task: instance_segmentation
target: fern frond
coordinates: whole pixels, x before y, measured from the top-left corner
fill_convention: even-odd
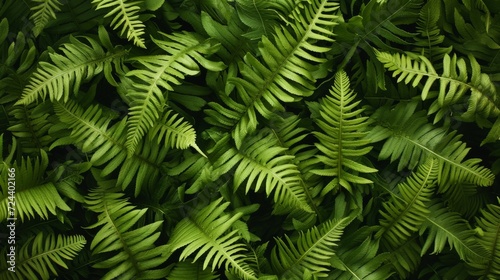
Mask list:
[[[390,267],[386,262],[388,261],[389,253],[378,253],[379,244],[378,241],[373,241],[369,236],[360,244],[355,244],[358,246],[352,246],[352,244],[345,244],[350,249],[342,248],[342,240],[335,255],[332,257],[331,262],[332,266],[337,269],[329,274],[327,279],[344,279],[348,280],[361,279],[381,280],[389,278],[393,272],[392,272]]]
[[[172,148],[183,149],[196,146],[196,133],[192,126],[176,113],[170,110],[167,110],[156,124],[150,131],[150,141],[157,139],[158,145],[163,141],[165,145]]]
[[[352,221],[352,217],[346,217],[342,219],[324,222],[321,226],[312,228],[306,232],[301,232],[296,242],[294,242],[285,234],[286,242],[280,238],[276,238],[277,245],[273,249],[271,257],[273,266],[282,279],[300,279],[307,268],[313,275],[320,277],[328,276],[327,272],[329,271],[330,261],[331,257],[335,254],[335,248],[340,240],[344,228]]]
[[[440,44],[443,43],[445,36],[440,34],[442,32],[437,25],[439,19],[441,15],[441,0],[430,0],[421,9],[417,23],[417,30],[420,34],[420,36],[416,38],[415,46],[417,46],[416,51],[429,58],[430,61],[433,62],[444,57],[445,54],[449,54],[452,50],[452,46],[446,47],[440,47]]]
[[[117,180],[117,184],[124,189],[135,179],[135,195],[137,196],[144,184],[148,185],[153,182],[159,177],[160,171],[160,165],[166,157],[169,147],[160,146],[148,141],[142,141],[136,151],[132,156],[128,157],[128,151],[125,145],[126,125],[127,119],[125,118],[119,122],[108,128],[109,124],[113,119],[113,115],[105,115],[100,107],[96,105],[91,106],[85,110],[72,100],[65,104],[59,103],[54,103],[54,109],[60,120],[65,125],[64,128],[68,128],[72,131],[52,144],[51,149],[61,144],[69,143],[73,143],[84,152],[93,152],[90,162],[95,166],[103,166],[100,176],[107,176],[119,168],[119,172]]]
[[[49,214],[56,215],[58,209],[65,211],[70,211],[71,209],[61,197],[58,192],[53,182],[46,182],[43,176],[48,165],[48,155],[41,149],[41,158],[33,159],[29,157],[23,157],[20,162],[16,161],[10,166],[15,170],[16,176],[16,180],[1,186],[2,192],[0,195],[0,221],[4,221],[10,218],[20,218],[21,221],[38,217],[45,219],[49,219]],[[8,190],[8,185],[15,186],[15,193],[11,196],[12,192]],[[6,174],[0,174],[7,183]],[[11,212],[14,208],[16,212]],[[14,196],[14,200],[10,199]]]
[[[360,116],[363,110],[357,108],[361,101],[355,101],[356,95],[350,88],[350,83],[347,74],[343,71],[339,71],[335,76],[334,84],[329,95],[320,101],[320,113],[321,117],[315,120],[322,132],[313,132],[320,142],[315,144],[322,154],[317,156],[322,163],[326,165],[326,168],[318,170],[312,170],[313,173],[324,176],[332,176],[335,178],[321,191],[323,195],[340,186],[352,193],[353,192],[351,184],[366,184],[373,182],[355,173],[370,173],[378,171],[359,162],[358,158],[368,153],[372,147],[368,146],[371,140],[364,138],[369,124],[368,117],[364,117]]]
[[[377,52],[377,57],[384,65],[384,67],[393,72],[393,77],[398,77],[397,83],[404,81],[405,85],[411,82],[413,87],[418,86],[421,80],[426,79],[421,95],[422,99],[426,100],[434,83],[439,80],[440,87],[437,100],[430,107],[429,114],[439,111],[435,117],[435,122],[439,121],[444,115],[446,111],[443,109],[459,102],[466,98],[465,94],[470,91],[471,93],[468,99],[468,109],[461,117],[467,120],[473,120],[476,114],[485,117],[496,117],[500,115],[500,100],[497,96],[495,87],[487,74],[481,73],[481,68],[473,56],[469,56],[472,73],[470,80],[468,78],[467,64],[463,58],[459,58],[455,55],[452,57],[446,54],[443,59],[443,72],[440,76],[436,71],[431,62],[425,56],[420,56],[416,59],[408,55],[398,54],[391,55],[390,53],[382,52]]]
[[[32,20],[35,25],[33,29],[33,32],[36,38],[42,31],[51,18],[55,19],[56,17],[55,12],[60,11],[60,7],[63,4],[58,0],[33,0],[31,1],[39,4],[32,7],[31,10],[35,12],[30,16],[30,20]]]
[[[0,278],[5,280],[38,279],[49,279],[53,275],[58,276],[57,265],[67,269],[66,260],[71,260],[83,249],[86,242],[85,238],[79,235],[71,236],[64,236],[60,235],[56,236],[52,234],[45,236],[42,231],[34,237],[25,242],[16,253],[16,259],[14,268],[15,272],[7,270],[7,266],[6,251],[10,246],[5,246],[0,258],[1,262],[0,271]]]
[[[111,25],[114,30],[121,28],[120,37],[126,34],[126,38],[131,41],[136,45],[142,48],[146,48],[144,38],[142,38],[145,32],[144,30],[145,26],[143,22],[139,18],[138,13],[140,9],[141,1],[123,0],[93,0],[91,4],[96,4],[96,10],[103,9],[112,9],[104,17],[108,17],[114,16],[111,22]]]
[[[214,275],[214,273],[209,270],[202,268],[201,264],[194,262],[183,261],[178,263],[177,263],[167,277],[167,279],[172,280],[184,280],[188,279],[207,280],[211,280],[220,279],[218,275]]]
[[[461,137],[454,132],[449,133],[446,129],[433,126],[427,122],[426,113],[421,111],[415,113],[416,103],[400,104],[392,110],[384,107],[371,116],[380,124],[371,130],[368,137],[374,142],[386,139],[379,155],[379,159],[385,159],[390,158],[392,162],[399,158],[398,171],[408,166],[411,170],[418,164],[426,161],[429,157],[436,158],[439,163],[438,183],[440,192],[446,192],[454,183],[473,183],[480,186],[491,186],[495,177],[489,169],[479,165],[480,159],[465,159],[470,149],[463,142],[459,141]]]
[[[242,216],[242,213],[237,213],[233,215],[224,213],[225,209],[229,206],[228,202],[221,204],[222,197],[197,212],[191,217],[184,218],[177,224],[167,245],[170,251],[173,252],[185,246],[180,256],[180,260],[184,260],[195,253],[194,262],[206,254],[203,264],[203,269],[205,269],[211,264],[212,271],[224,264],[227,271],[230,268],[234,269],[242,279],[257,279],[256,274],[246,262],[248,258],[244,253],[247,247],[240,241],[241,237],[236,234],[237,230],[228,232],[232,224]]]
[[[498,204],[488,204],[485,208],[481,210],[481,217],[476,217],[476,223],[480,230],[476,230],[479,243],[488,253],[486,262],[481,263],[473,262],[468,264],[474,269],[470,273],[475,276],[482,277],[479,279],[493,279],[500,278],[500,208]]]
[[[298,208],[310,212],[312,211],[307,202],[300,175],[296,165],[292,163],[294,157],[291,155],[285,155],[281,154],[287,149],[278,146],[273,135],[269,134],[263,137],[259,135],[248,137],[241,149],[231,148],[227,149],[218,159],[214,164],[214,169],[222,174],[227,172],[237,165],[233,181],[235,190],[246,181],[245,190],[246,194],[252,187],[257,193],[263,185],[268,196],[274,191],[274,201],[278,204],[288,209]],[[219,143],[228,143],[228,137]]]
[[[156,246],[155,244],[161,233],[156,231],[161,227],[162,221],[152,223],[139,227],[135,226],[139,219],[146,213],[147,209],[138,209],[125,199],[123,193],[119,193],[115,187],[115,181],[100,181],[100,187],[91,191],[85,200],[86,206],[88,209],[99,214],[98,221],[94,224],[85,228],[90,229],[99,228],[92,241],[90,248],[94,254],[106,253],[107,252],[115,254],[108,259],[93,265],[94,268],[106,269],[107,272],[102,279],[113,279],[118,276],[122,279],[133,279],[137,277],[153,279],[159,279],[165,277],[166,273],[159,270],[152,270],[160,264],[166,261],[168,256],[164,256],[162,252],[166,249],[162,246]]]
[[[433,253],[439,253],[443,251],[447,245],[456,251],[463,261],[475,263],[485,263],[488,253],[485,248],[481,247],[478,241],[474,236],[476,232],[468,227],[467,221],[462,218],[458,213],[451,211],[441,203],[435,203],[427,209],[431,212],[419,230],[421,236],[425,231],[427,234],[422,250],[421,254],[424,255],[433,243],[434,247]]]
[[[380,221],[381,226],[375,236],[382,239],[388,242],[390,248],[395,248],[402,245],[413,233],[418,231],[419,227],[430,213],[427,204],[430,200],[434,191],[438,174],[438,160],[430,159],[421,164],[415,172],[403,182],[398,185],[400,197],[393,197],[391,201],[387,202],[383,206],[385,210],[379,211],[383,217]]]
[[[135,57],[131,59],[141,64],[143,68],[130,71],[126,75],[135,77],[133,85],[128,91],[127,96],[130,100],[130,117],[128,123],[128,127],[127,140],[126,144],[130,154],[133,154],[139,142],[146,133],[160,117],[162,111],[166,103],[166,97],[162,89],[173,90],[173,85],[179,85],[187,75],[197,75],[200,71],[199,64],[208,69],[214,71],[221,71],[225,65],[221,62],[210,61],[202,56],[209,55],[214,53],[218,49],[218,45],[211,40],[203,40],[192,33],[184,32],[185,33],[163,34],[167,40],[153,39],[154,43],[168,54]]]
[[[112,52],[105,52],[98,42],[88,37],[84,37],[90,44],[90,46],[71,36],[68,43],[63,44],[61,51],[65,54],[49,53],[52,63],[42,61],[35,72],[31,75],[29,83],[24,89],[21,97],[16,103],[16,105],[26,105],[33,102],[40,97],[45,101],[47,94],[52,101],[64,99],[65,103],[69,98],[70,94],[78,91],[81,83],[100,73],[106,68],[110,68],[112,63],[119,63],[123,57],[128,53],[124,50],[116,50]]]
[[[291,31],[285,28],[275,29],[272,39],[264,36],[259,45],[259,49],[263,62],[248,52],[240,66],[242,78],[232,78],[228,81],[235,85],[243,105],[229,97],[221,97],[227,108],[213,102],[208,104],[213,108],[205,112],[211,117],[206,120],[212,124],[231,130],[232,136],[239,148],[245,136],[257,129],[257,113],[268,119],[272,116],[273,111],[284,111],[281,102],[293,102],[299,100],[303,97],[311,95],[314,89],[313,83],[315,79],[311,73],[315,70],[317,64],[325,61],[320,55],[327,52],[329,48],[319,46],[319,42],[333,42],[331,28],[336,24],[337,15],[333,15],[338,8],[338,3],[328,0],[316,0],[306,4],[301,8],[294,10],[291,16],[296,20],[296,24],[291,25]]]

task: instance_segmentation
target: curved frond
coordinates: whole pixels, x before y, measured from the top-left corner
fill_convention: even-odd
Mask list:
[[[58,102],[54,104],[54,109],[61,122],[64,124],[63,129],[69,128],[71,133],[62,137],[53,144],[51,148],[68,142],[73,143],[84,152],[93,152],[90,162],[95,166],[103,166],[100,176],[107,176],[119,168],[119,172],[117,180],[117,184],[124,189],[135,179],[135,195],[138,195],[143,185],[152,183],[159,177],[161,164],[165,158],[168,151],[169,147],[160,146],[148,141],[142,141],[138,148],[132,156],[128,156],[128,151],[125,145],[126,125],[127,118],[125,118],[108,128],[109,124],[113,119],[113,116],[104,114],[101,108],[96,105],[91,106],[85,110],[74,102],[70,101],[64,104]]]
[[[482,247],[474,236],[476,232],[469,227],[467,221],[462,218],[458,213],[451,211],[441,203],[436,203],[429,207],[430,214],[420,228],[420,236],[426,231],[427,235],[422,250],[421,254],[424,255],[433,243],[434,245],[433,253],[440,253],[448,246],[456,251],[463,261],[475,263],[484,263],[489,253]]]
[[[214,275],[214,273],[207,269],[203,269],[201,264],[194,262],[184,261],[176,264],[172,270],[167,277],[168,280],[184,280],[188,279],[205,280],[211,280],[220,279],[218,275]]]
[[[383,205],[384,210],[379,211],[383,217],[380,221],[381,226],[379,230],[376,234],[376,238],[381,238],[389,244],[390,248],[395,248],[402,245],[412,234],[417,231],[430,213],[427,205],[431,198],[435,187],[438,174],[438,161],[430,159],[424,163],[420,165],[416,171],[402,183],[398,184],[398,188],[400,193],[400,197],[394,197]]]
[[[497,204],[490,204],[485,207],[487,208],[481,210],[482,216],[476,218],[477,226],[481,229],[478,231],[478,239],[479,243],[488,253],[486,262],[480,263],[475,262],[468,264],[473,267],[472,275],[482,277],[479,279],[493,279],[500,278],[500,206]]]
[[[83,249],[86,242],[85,238],[80,235],[69,236],[55,235],[51,234],[44,236],[42,231],[34,237],[25,242],[16,253],[16,259],[14,269],[15,271],[7,270],[8,263],[6,257],[7,253],[10,246],[5,246],[6,250],[2,250],[0,258],[1,262],[0,269],[0,279],[10,280],[35,279],[49,279],[53,275],[57,276],[58,272],[57,267],[60,266],[67,269],[66,260],[71,260]]]
[[[108,17],[114,16],[111,22],[113,29],[121,29],[120,34],[122,37],[125,33],[127,39],[139,47],[146,48],[143,36],[145,32],[144,31],[145,25],[139,18],[138,13],[140,9],[141,1],[125,0],[93,0],[91,4],[96,4],[96,10],[103,9],[112,9],[104,17]]]
[[[100,73],[107,68],[109,69],[112,63],[118,63],[128,51],[122,50],[117,50],[113,52],[105,52],[98,42],[88,37],[84,37],[90,44],[90,46],[80,41],[73,37],[70,37],[70,42],[62,45],[61,50],[64,54],[50,53],[49,55],[53,63],[42,61],[35,72],[31,75],[29,83],[24,89],[21,98],[15,103],[18,105],[32,103],[40,97],[44,100],[48,94],[51,101],[64,99],[65,103],[69,98],[70,94],[78,91],[81,83]]]
[[[29,17],[33,21],[35,25],[33,29],[33,32],[36,38],[40,34],[45,26],[51,18],[56,19],[56,12],[60,10],[61,2],[58,0],[33,0],[31,1],[39,4],[32,7],[31,10],[35,12]]]
[[[7,172],[2,172],[1,177],[7,183],[1,185],[0,204],[0,221],[5,221],[11,218],[20,218],[21,221],[38,217],[45,219],[49,219],[49,214],[56,215],[58,209],[65,211],[70,211],[71,209],[60,196],[53,182],[47,182],[43,176],[48,165],[48,156],[42,149],[41,154],[41,158],[22,157],[20,162],[16,161],[10,167],[14,169],[15,181],[8,181],[7,176]],[[15,187],[15,191],[9,190],[8,186]]]
[[[424,56],[419,56],[415,58],[409,55],[397,54],[392,54],[385,52],[377,52],[377,57],[384,65],[384,67],[393,72],[393,77],[398,77],[397,83],[402,81],[406,84],[411,82],[413,87],[418,86],[421,80],[426,80],[421,95],[422,99],[426,100],[430,94],[431,89],[435,82],[439,80],[439,90],[438,97],[430,107],[429,114],[437,112],[434,123],[438,121],[446,114],[446,108],[463,100],[466,99],[465,94],[470,91],[470,95],[467,99],[469,104],[467,111],[462,116],[463,119],[474,120],[476,114],[485,117],[496,117],[500,115],[500,100],[497,96],[496,89],[490,78],[487,74],[481,73],[481,67],[473,56],[469,56],[470,63],[470,67],[472,71],[470,81],[468,75],[467,64],[463,58],[458,58],[455,54],[452,58],[447,54],[444,55],[443,62],[443,72],[441,75],[437,73],[431,62]]]
[[[263,37],[259,45],[259,51],[262,58],[262,62],[249,52],[245,57],[244,62],[240,64],[240,69],[241,78],[232,78],[228,80],[235,85],[242,104],[227,97],[221,97],[223,102],[228,108],[213,102],[209,103],[212,109],[206,110],[208,122],[232,131],[232,136],[236,143],[237,147],[240,147],[245,136],[257,129],[257,113],[268,119],[272,116],[274,110],[283,111],[284,107],[280,102],[294,102],[313,93],[315,77],[311,73],[315,71],[317,64],[326,61],[319,55],[327,52],[330,48],[319,46],[319,42],[331,42],[333,34],[331,30],[336,23],[337,17],[334,12],[338,9],[338,3],[330,0],[316,0],[307,3],[291,12],[296,24],[291,25],[291,31],[285,28],[275,28],[273,37]]]
[[[324,176],[334,177],[322,191],[323,195],[340,186],[346,189],[350,192],[353,192],[351,184],[365,184],[372,183],[372,181],[361,176],[357,173],[372,173],[378,170],[360,163],[357,159],[365,155],[373,148],[369,146],[370,140],[366,138],[369,123],[368,118],[360,116],[364,110],[357,107],[361,101],[355,101],[356,95],[350,88],[350,83],[347,74],[343,71],[339,71],[335,76],[335,81],[329,95],[320,101],[320,117],[315,120],[322,132],[313,132],[320,142],[315,144],[322,154],[317,156],[326,167],[324,169],[312,170],[313,173]]]
[[[263,137],[259,135],[251,137],[247,137],[245,142],[241,149],[231,148],[226,150],[218,159],[214,164],[214,168],[219,172],[224,173],[236,166],[233,182],[235,190],[246,181],[245,188],[246,193],[252,188],[256,192],[260,190],[261,186],[265,187],[265,191],[268,196],[274,191],[274,201],[278,204],[288,209],[295,208],[299,208],[309,212],[312,211],[306,200],[306,194],[303,188],[302,182],[299,171],[293,161],[294,156],[290,155],[282,155],[288,149],[278,146],[273,135],[269,133],[268,135]],[[227,143],[229,139],[227,137],[221,143]]]
[[[163,34],[167,40],[153,39],[154,43],[168,54],[135,57],[131,59],[142,65],[142,69],[133,70],[127,73],[129,77],[134,76],[134,82],[132,87],[128,89],[127,96],[130,100],[130,116],[128,123],[127,141],[126,143],[129,153],[133,154],[139,142],[149,129],[154,126],[155,122],[159,119],[165,105],[167,97],[163,91],[166,90],[172,91],[174,85],[180,85],[186,76],[191,76],[200,73],[200,69],[199,64],[209,70],[218,71],[224,69],[224,64],[220,62],[211,61],[203,57],[203,55],[209,55],[214,53],[218,49],[218,45],[211,40],[203,40],[191,33],[185,32],[183,33]]]
[[[286,242],[280,238],[276,238],[277,245],[273,249],[271,257],[273,266],[282,279],[300,279],[307,268],[313,275],[320,277],[328,276],[327,272],[329,272],[330,260],[335,253],[335,248],[340,240],[344,228],[352,221],[352,217],[348,217],[338,220],[332,220],[325,222],[318,227],[314,227],[306,232],[301,232],[296,242],[294,242],[285,234]]]
[[[374,141],[386,139],[379,155],[379,159],[385,159],[390,158],[392,162],[399,158],[398,171],[408,166],[411,170],[418,164],[425,162],[429,157],[436,158],[439,163],[438,183],[440,192],[445,192],[455,183],[472,183],[481,186],[488,186],[492,185],[495,177],[489,169],[479,165],[480,159],[465,159],[470,149],[460,140],[461,136],[453,132],[449,133],[446,129],[429,125],[424,111],[415,112],[415,103],[401,104],[392,109],[382,106],[372,117],[380,124],[370,131],[369,137]]]
[[[352,246],[352,244],[346,244],[346,248],[342,248],[342,241],[336,253],[331,260],[332,266],[337,269],[333,271],[328,275],[328,279],[337,279],[354,280],[358,279],[373,280],[383,280],[389,278],[393,272],[391,271],[391,267],[387,264],[389,253],[378,253],[379,246],[378,241],[373,241],[369,236],[360,244],[355,244],[358,246]]]
[[[256,275],[247,262],[248,257],[243,253],[247,250],[245,244],[240,241],[241,237],[237,234],[237,230],[228,232],[232,224],[243,215],[239,212],[233,215],[224,213],[224,210],[229,206],[229,202],[222,203],[222,197],[197,212],[191,217],[184,218],[177,224],[167,245],[170,251],[173,252],[185,246],[180,256],[180,260],[184,260],[196,252],[195,261],[204,255],[203,269],[206,269],[210,264],[212,271],[224,264],[226,270],[233,268],[242,279],[257,279]]]
[[[86,206],[88,209],[99,214],[98,221],[94,224],[85,228],[90,229],[99,228],[92,241],[90,248],[94,254],[99,254],[109,252],[115,255],[101,262],[94,264],[93,267],[108,270],[102,279],[114,279],[118,276],[122,279],[135,279],[135,277],[153,279],[160,279],[165,277],[167,273],[160,270],[153,270],[160,264],[166,261],[167,257],[163,255],[165,248],[162,246],[156,246],[155,243],[160,235],[159,229],[163,221],[154,222],[137,228],[136,224],[141,217],[146,213],[147,209],[138,209],[124,198],[124,194],[116,191],[115,185],[115,181],[100,181],[101,187],[91,191],[85,200]]]

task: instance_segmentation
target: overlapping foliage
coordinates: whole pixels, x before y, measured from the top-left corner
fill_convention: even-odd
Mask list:
[[[265,279],[500,279],[500,209],[496,176],[500,171],[500,99],[500,8],[491,0],[446,1],[442,0],[234,0],[74,0],[0,0],[0,221],[2,228],[15,221],[15,273],[6,258],[12,247],[2,247],[0,270],[1,279]]]

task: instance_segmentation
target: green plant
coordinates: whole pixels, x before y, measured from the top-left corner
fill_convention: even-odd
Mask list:
[[[168,0],[32,0],[28,1],[0,0],[0,225],[10,231],[0,257],[0,279],[243,279],[500,279],[500,209],[496,176],[500,171],[500,102],[497,92],[500,88],[500,11],[492,0],[395,0]]]

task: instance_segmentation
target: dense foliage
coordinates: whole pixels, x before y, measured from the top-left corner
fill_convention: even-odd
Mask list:
[[[0,223],[13,237],[1,236],[0,279],[376,279],[500,279],[500,210],[498,182],[494,178],[500,171],[500,7],[494,0],[24,0],[0,0]]]

